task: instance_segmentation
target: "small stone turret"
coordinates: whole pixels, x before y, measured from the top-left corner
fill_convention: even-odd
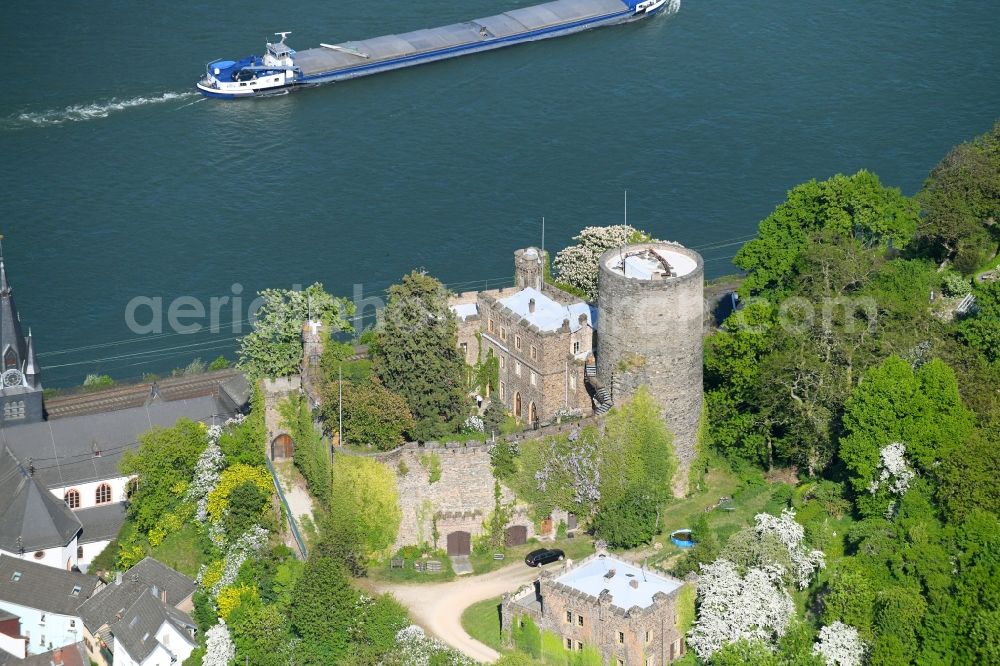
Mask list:
[[[530,287],[541,291],[544,280],[543,255],[542,251],[534,247],[520,249],[515,252],[515,287],[521,289]]]

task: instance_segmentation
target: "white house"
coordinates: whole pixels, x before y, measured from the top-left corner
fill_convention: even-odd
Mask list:
[[[2,555],[0,559],[0,611],[19,617],[21,634],[27,639],[26,650],[29,655],[40,654],[55,648],[77,643],[82,639],[84,631],[83,623],[78,610],[80,605],[100,590],[104,584],[96,577],[77,572],[63,570],[36,562]]]
[[[114,666],[174,666],[183,662],[197,645],[195,638],[196,626],[186,614],[162,602],[159,598],[147,592],[139,596],[118,621],[109,627],[113,640]]]

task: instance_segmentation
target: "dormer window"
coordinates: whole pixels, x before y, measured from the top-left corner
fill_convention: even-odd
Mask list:
[[[20,571],[14,571],[12,574],[11,578],[11,582],[18,582],[21,580],[22,574]]]
[[[75,585],[72,590],[71,595],[77,597],[79,596],[82,590],[81,586],[79,585]]]

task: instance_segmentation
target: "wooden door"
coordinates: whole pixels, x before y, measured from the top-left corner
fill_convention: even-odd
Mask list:
[[[505,538],[505,542],[506,546],[516,546],[524,544],[527,542],[527,527],[522,525],[515,525],[507,528]]]
[[[471,552],[471,533],[463,531],[457,531],[448,534],[447,539],[447,552],[449,556],[458,556],[469,555]]]

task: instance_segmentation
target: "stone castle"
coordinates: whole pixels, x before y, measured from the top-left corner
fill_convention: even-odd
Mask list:
[[[533,427],[558,421],[561,417],[604,414],[612,404],[625,402],[644,384],[660,406],[672,435],[679,466],[674,489],[676,495],[686,492],[687,473],[695,457],[702,406],[702,350],[704,311],[704,262],[698,253],[677,244],[660,242],[633,245],[608,251],[600,258],[597,307],[544,281],[544,252],[532,247],[515,251],[515,284],[513,288],[461,293],[449,302],[458,320],[458,341],[467,363],[474,365],[493,355],[500,365],[495,395],[482,397],[499,400],[515,418]]]

